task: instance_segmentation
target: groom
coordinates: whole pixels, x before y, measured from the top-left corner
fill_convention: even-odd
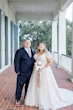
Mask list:
[[[31,41],[28,39],[27,38],[24,42],[24,47],[17,50],[15,55],[14,62],[15,71],[17,75],[17,78],[16,91],[15,97],[16,101],[16,106],[20,106],[20,101],[22,90],[25,83],[25,96],[27,91],[28,85],[32,71],[33,70],[34,60],[33,58],[34,54],[33,50],[29,47],[31,47]]]

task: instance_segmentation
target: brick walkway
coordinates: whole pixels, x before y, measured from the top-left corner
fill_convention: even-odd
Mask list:
[[[16,106],[15,108],[15,99],[14,101],[15,94],[14,96],[15,92],[16,80],[16,74],[14,72],[13,66],[11,66],[5,70],[1,75],[0,73],[0,110],[38,110],[38,109],[34,107],[35,108],[29,108],[24,106],[23,101],[23,94],[22,97],[22,106],[17,108]],[[68,80],[69,76],[64,70],[57,68],[56,69],[56,64],[53,64],[52,67],[52,69],[56,78],[57,82],[60,88],[61,87],[66,88],[72,90],[73,90],[73,83],[72,83]],[[57,110],[73,110],[73,105],[60,109]]]

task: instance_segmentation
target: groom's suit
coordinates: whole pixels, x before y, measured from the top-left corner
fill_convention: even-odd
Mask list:
[[[20,74],[18,75],[17,76],[17,82],[16,89],[16,93],[15,97],[18,102],[20,100],[22,91],[24,84],[26,84],[25,89],[25,94],[26,94],[28,86],[29,80],[33,69],[34,61],[34,57],[33,59],[34,53],[31,48],[31,57],[29,56],[27,52],[24,48],[25,47],[21,48],[18,50],[17,50],[15,55],[14,62],[15,72]]]

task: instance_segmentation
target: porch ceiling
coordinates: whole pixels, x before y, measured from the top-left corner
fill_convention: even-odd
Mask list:
[[[54,18],[57,14],[59,10],[63,8],[63,10],[65,6],[63,7],[67,1],[72,1],[70,0],[8,0],[8,3],[12,8],[15,12],[16,13],[16,17],[17,21],[20,20],[53,20]]]

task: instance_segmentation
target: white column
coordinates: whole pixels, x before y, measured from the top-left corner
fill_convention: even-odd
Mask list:
[[[61,56],[62,54],[66,54],[66,24],[65,11],[60,11],[59,14],[59,18],[58,16],[59,20],[59,27],[58,32],[59,30],[58,35],[58,67],[61,67]]]
[[[72,6],[72,76],[70,80],[73,82],[73,3]]]
[[[57,20],[53,21],[52,22],[52,53],[55,52],[57,52]]]

